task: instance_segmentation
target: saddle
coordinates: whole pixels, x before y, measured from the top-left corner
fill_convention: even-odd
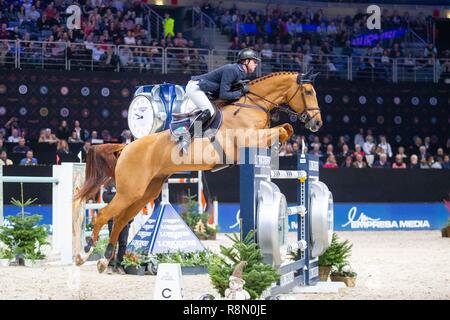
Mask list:
[[[172,120],[170,125],[170,129],[173,135],[178,136],[181,131],[188,130],[195,121],[195,120],[201,112],[200,110],[193,110],[195,111],[184,113],[172,113]],[[205,93],[215,109],[215,113],[211,120],[202,128],[204,133],[209,129],[210,129],[216,132],[220,127],[222,119],[220,108],[230,103],[229,102],[219,99],[218,96],[210,92]],[[241,90],[243,86],[249,82],[249,80],[242,80],[235,83],[231,86],[231,91]]]
[[[180,148],[183,152],[187,152],[187,147],[190,143],[191,138],[190,134],[192,126],[194,126],[198,117],[200,116],[202,110],[195,109],[190,112],[178,113],[172,113],[172,119],[169,126],[172,135]],[[221,125],[223,116],[220,108],[230,103],[230,102],[218,99],[218,96],[208,91],[206,95],[211,102],[214,108],[214,114],[210,120],[202,126],[202,132],[195,132],[195,127],[192,139],[206,137],[213,143],[215,139],[214,138]],[[236,91],[241,89],[248,81],[245,80],[234,83],[231,87],[231,91]],[[223,149],[218,151],[224,155]],[[187,100],[186,105],[193,101]],[[215,144],[214,144],[215,148],[220,148]],[[187,105],[185,109],[189,109]]]
[[[172,120],[169,127],[172,134],[178,141],[182,136],[189,135],[190,128],[194,125],[197,118],[200,114],[202,110],[195,110],[188,113],[172,113]],[[202,133],[196,132],[192,138],[208,137],[206,138],[212,139],[220,128],[222,121],[222,112],[218,106],[221,103],[216,103],[216,101],[212,101],[215,112],[211,119],[206,123],[202,127]]]

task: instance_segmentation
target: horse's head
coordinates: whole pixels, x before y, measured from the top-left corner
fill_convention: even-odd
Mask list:
[[[291,109],[292,109],[297,113],[300,120],[304,123],[306,128],[313,132],[318,131],[323,124],[315,90],[313,84],[315,77],[317,77],[318,73],[313,74],[311,71],[305,74],[299,74],[296,81],[298,85],[292,86],[292,90],[288,90],[287,97],[287,101]]]

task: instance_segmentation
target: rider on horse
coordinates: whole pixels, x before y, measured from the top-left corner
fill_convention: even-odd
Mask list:
[[[243,84],[242,88],[235,91],[231,91],[232,85],[246,79],[248,73],[254,72],[260,60],[256,51],[250,48],[245,48],[238,53],[238,59],[237,63],[227,64],[212,71],[201,75],[191,77],[191,79],[188,83],[186,89],[186,93],[196,106],[200,108],[202,112],[196,119],[196,121],[201,121],[202,125],[208,122],[213,117],[215,110],[206,94],[208,92],[222,100],[236,100],[250,91],[247,84]],[[191,135],[194,134],[192,129]]]

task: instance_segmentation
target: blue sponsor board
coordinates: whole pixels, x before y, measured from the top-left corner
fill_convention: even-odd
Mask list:
[[[443,203],[397,204],[371,204],[349,203],[335,204],[334,229],[338,231],[368,231],[391,230],[433,230],[442,228],[447,223],[448,215],[447,209]]]
[[[434,230],[442,228],[447,223],[448,215],[448,211],[443,203],[397,204],[378,204],[356,203],[339,203],[334,205],[334,230],[339,231],[370,231],[393,230]],[[239,231],[239,204],[219,204],[219,232],[235,232]],[[291,232],[297,230],[297,225],[295,217],[290,216],[289,219],[289,228]]]
[[[393,29],[385,31],[381,33],[375,33],[365,34],[358,37],[352,39],[352,45],[355,46],[372,46],[376,44],[376,42],[378,42],[387,39],[392,39],[396,38],[403,37],[407,31],[405,28],[400,28],[396,29]]]
[[[38,214],[42,216],[42,221],[41,219],[40,224],[48,225],[48,232],[52,233],[52,206],[48,205],[34,205],[25,207],[24,212],[31,214]],[[4,205],[4,216],[5,220],[4,222],[4,226],[9,226],[8,216],[15,215],[21,212],[21,208],[11,205]]]
[[[390,203],[384,204],[352,203],[335,203],[334,208],[334,229],[337,231],[369,231],[392,230],[437,230],[443,227],[447,222],[449,216],[449,212],[443,203],[426,203],[408,204],[404,203],[394,204]],[[219,232],[239,232],[239,204],[235,203],[219,203]],[[51,206],[28,206],[25,211],[35,214],[39,214],[43,216],[41,223],[51,225],[52,221]],[[20,208],[13,206],[5,206],[4,209],[6,224],[8,215],[20,213]],[[289,225],[290,231],[294,231],[298,228],[294,217],[289,217]],[[180,206],[174,205],[175,209],[180,212]]]

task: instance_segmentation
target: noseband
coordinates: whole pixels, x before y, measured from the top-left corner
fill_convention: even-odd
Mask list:
[[[295,92],[287,102],[286,104],[289,105],[290,101],[300,92],[305,107],[303,112],[299,113],[292,110],[288,107],[278,104],[263,97],[251,91],[250,91],[244,96],[254,103],[254,105],[245,104],[241,103],[235,103],[233,104],[239,107],[254,108],[264,111],[267,114],[270,120],[270,111],[266,108],[256,103],[249,95],[253,95],[269,103],[274,106],[273,109],[286,113],[290,116],[297,118],[306,125],[317,115],[320,114],[320,108],[314,107],[309,108],[306,102],[303,84],[299,84]],[[307,113],[310,111],[316,111],[312,117]],[[234,112],[235,116],[239,111],[239,109]]]

